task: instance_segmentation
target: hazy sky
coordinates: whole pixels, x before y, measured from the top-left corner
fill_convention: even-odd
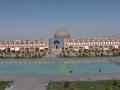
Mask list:
[[[0,0],[0,39],[29,39],[50,38],[52,37],[54,32],[60,27],[64,27],[68,28],[71,33],[72,38],[73,37],[86,37],[103,36],[107,36],[111,35],[115,36],[116,35],[120,36],[120,0]]]

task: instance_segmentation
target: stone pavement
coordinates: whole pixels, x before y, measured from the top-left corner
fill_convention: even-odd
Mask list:
[[[120,79],[120,73],[116,72],[114,73],[68,73],[54,74],[56,73],[50,74],[39,74],[25,73],[21,74],[11,73],[7,74],[9,73],[0,73],[0,80],[14,80],[14,83],[11,89],[9,90],[46,90],[46,86],[50,80],[56,81],[61,80],[66,80],[70,81],[77,80],[103,80],[116,79]]]

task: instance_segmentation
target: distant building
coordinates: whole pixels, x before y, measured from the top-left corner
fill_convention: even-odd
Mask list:
[[[50,49],[49,48],[49,43],[47,39],[42,39],[40,40],[14,40],[0,41],[0,50],[1,52],[6,51],[10,52],[14,51],[19,52],[36,52],[37,51],[38,52],[46,50]]]
[[[100,51],[106,51],[111,49],[112,50],[116,49],[120,51],[120,38],[111,37],[107,37],[105,38],[91,38],[87,39],[89,38],[84,39],[80,38],[74,39],[64,39],[64,50],[68,50],[81,51],[88,50],[93,51],[93,52],[97,50]]]
[[[59,28],[54,34],[54,38],[47,39],[33,40],[12,40],[0,41],[0,52],[13,52],[11,51],[20,52],[40,52],[45,51],[47,52],[48,50],[55,51],[63,51],[61,50],[67,51],[65,50],[70,51],[83,51],[88,50],[92,52],[99,51],[103,51],[112,50],[116,49],[116,50],[120,51],[120,37],[108,37],[92,38],[70,38],[70,32],[65,28]]]

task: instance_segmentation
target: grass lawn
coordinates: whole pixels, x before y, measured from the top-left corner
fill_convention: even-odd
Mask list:
[[[120,80],[102,80],[98,81],[56,81],[54,82],[50,81],[47,87],[47,90],[120,90]]]
[[[12,82],[10,81],[0,81],[0,90],[5,90],[6,87],[10,85],[8,84]]]

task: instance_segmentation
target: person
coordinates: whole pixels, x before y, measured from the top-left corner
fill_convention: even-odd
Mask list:
[[[99,67],[99,72],[101,72],[101,69]]]
[[[69,73],[72,73],[74,71],[70,70]]]

